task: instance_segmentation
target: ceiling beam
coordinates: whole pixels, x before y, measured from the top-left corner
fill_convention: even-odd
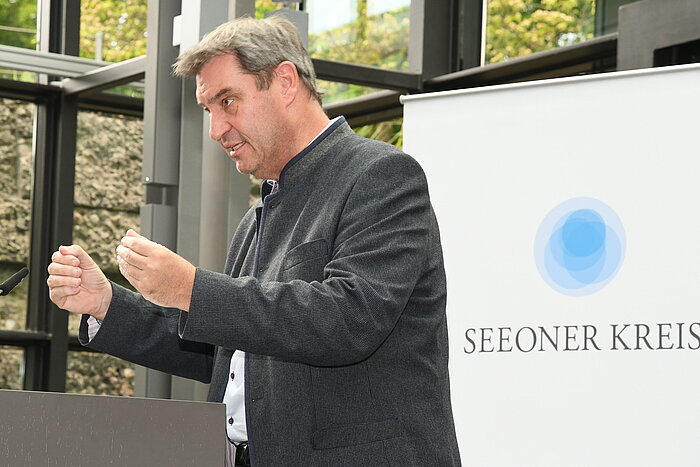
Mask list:
[[[66,95],[78,94],[103,90],[112,88],[116,86],[133,82],[144,78],[146,65],[146,56],[144,55],[101,67],[74,78],[65,78],[60,82],[60,86]]]
[[[421,75],[417,73],[411,73],[384,69],[376,67],[346,63],[317,59],[312,59],[317,79],[340,82],[378,88],[398,90],[412,92],[421,90]]]

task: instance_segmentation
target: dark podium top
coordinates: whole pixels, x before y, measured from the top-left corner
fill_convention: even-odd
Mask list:
[[[198,402],[21,391],[0,390],[0,465],[23,466],[154,466],[158,465],[179,466],[224,466],[226,433],[225,428],[225,409],[223,404]]]

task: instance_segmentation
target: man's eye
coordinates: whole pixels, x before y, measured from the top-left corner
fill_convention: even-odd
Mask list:
[[[224,99],[222,102],[224,107],[228,107],[233,104],[233,99]]]

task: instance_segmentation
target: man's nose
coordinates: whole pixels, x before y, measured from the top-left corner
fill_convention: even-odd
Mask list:
[[[210,122],[209,135],[212,140],[219,141],[223,136],[227,132],[231,129],[231,125],[224,119],[215,114],[210,114]]]

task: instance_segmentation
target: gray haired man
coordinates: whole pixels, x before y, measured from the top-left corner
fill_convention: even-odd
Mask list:
[[[196,77],[197,100],[210,116],[210,136],[219,143],[240,171],[263,179],[260,201],[248,211],[233,235],[224,273],[199,269],[171,251],[130,230],[117,247],[120,270],[139,293],[109,282],[79,245],[61,246],[52,256],[48,281],[51,299],[62,309],[82,314],[81,341],[91,347],[152,368],[210,383],[209,399],[227,404],[228,465],[281,466],[454,466],[460,463],[450,401],[445,278],[439,233],[422,170],[413,159],[392,146],[356,136],[342,117],[329,121],[322,108],[311,61],[292,25],[279,17],[263,20],[239,19],[220,26],[177,60],[175,74]]]

